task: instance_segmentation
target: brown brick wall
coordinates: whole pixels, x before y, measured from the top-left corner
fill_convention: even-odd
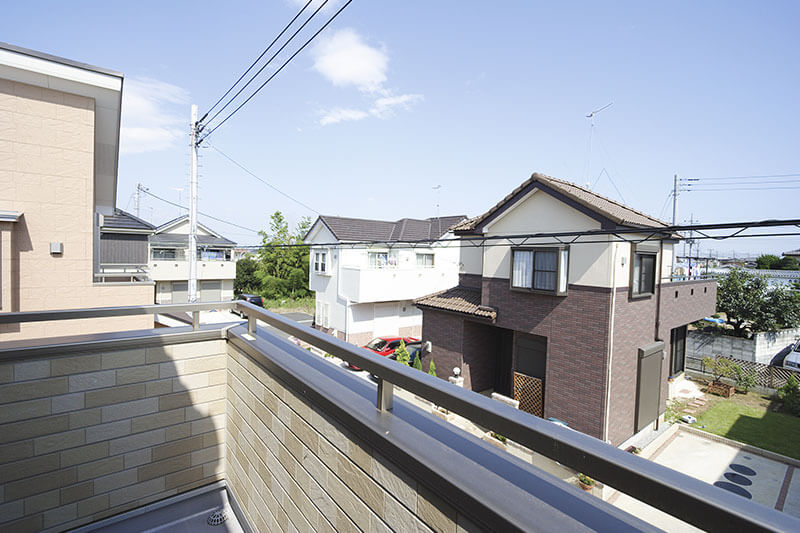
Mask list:
[[[498,309],[496,326],[546,337],[548,341],[544,415],[564,420],[577,430],[598,437],[602,436],[604,416],[606,359],[610,302],[610,290],[600,288],[570,285],[568,295],[563,297],[511,290],[507,279],[484,278],[482,284],[482,304]]]
[[[438,376],[444,378],[451,376],[453,367],[462,368],[466,388],[471,388],[471,382],[468,369],[464,369],[464,361],[462,349],[464,338],[464,319],[460,316],[450,313],[424,309],[423,316],[422,337],[423,341],[430,341],[432,345],[431,353],[423,357],[423,368],[427,368],[430,358],[434,359]]]
[[[461,286],[478,289],[481,289],[482,285],[482,276],[475,274],[469,274],[459,273],[459,285]]]
[[[613,355],[611,366],[611,387],[608,436],[613,445],[618,445],[634,434],[635,420],[638,362],[638,348],[655,342],[656,296],[639,299],[630,299],[628,288],[617,288],[614,326]],[[662,366],[662,381],[666,383],[665,367]]]
[[[662,286],[661,310],[659,336],[669,343],[670,329],[699,320],[716,313],[716,304],[717,284],[715,280],[699,280],[694,281],[667,283]]]

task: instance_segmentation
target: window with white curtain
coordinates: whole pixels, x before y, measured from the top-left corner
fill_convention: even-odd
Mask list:
[[[551,292],[555,294],[566,294],[567,288],[568,260],[568,248],[548,248],[544,249],[512,249],[512,262],[511,287],[516,288],[547,292]]]
[[[416,253],[416,263],[418,268],[434,268],[434,253]]]

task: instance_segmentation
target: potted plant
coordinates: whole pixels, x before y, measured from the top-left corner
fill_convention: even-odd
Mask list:
[[[736,373],[737,367],[741,373],[741,368],[730,359],[718,356],[716,357],[704,357],[702,360],[703,367],[714,376],[713,381],[708,385],[707,390],[710,393],[717,394],[724,397],[729,398],[734,394],[735,387],[722,381],[722,377],[732,378]]]
[[[594,479],[582,473],[578,473],[578,482],[581,488],[585,491],[591,491],[594,486],[595,486],[596,482]]]
[[[507,446],[507,438],[503,435],[497,433],[493,431],[489,431],[484,434],[482,438],[484,441],[488,442],[497,447],[501,449],[505,450]]]

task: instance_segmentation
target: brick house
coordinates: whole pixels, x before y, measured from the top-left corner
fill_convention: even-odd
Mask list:
[[[434,247],[403,247],[400,242],[416,240],[436,240],[442,238],[454,224],[467,218],[463,216],[387,221],[325,216],[319,216],[303,239],[310,245],[309,289],[315,292],[315,326],[320,330],[332,333],[349,342],[361,345],[378,336],[421,336],[422,314],[412,303],[414,298],[452,286],[458,282],[459,251],[453,242],[448,246],[441,244]],[[380,243],[368,247],[352,243],[375,242]]]
[[[673,247],[677,236],[663,230],[667,224],[571,183],[535,173],[485,214],[454,225],[453,232],[464,238],[509,236],[559,232],[641,228],[643,232],[622,235],[635,241],[653,235],[637,245],[606,234],[581,238],[570,245],[552,246],[553,239],[526,242],[523,246],[462,246],[458,286],[414,300],[423,313],[423,340],[432,342],[432,354],[439,369],[461,368],[466,386],[479,392],[488,389],[521,399],[521,406],[536,415],[561,419],[575,429],[619,445],[637,433],[652,429],[664,415],[669,377],[683,372],[686,325],[715,312],[716,286],[714,281],[671,282]]]

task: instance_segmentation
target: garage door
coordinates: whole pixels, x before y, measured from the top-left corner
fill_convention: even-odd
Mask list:
[[[188,282],[172,281],[172,303],[176,304],[188,302]]]
[[[216,280],[214,281],[199,281],[199,298],[200,302],[216,302],[221,300],[221,280]]]

